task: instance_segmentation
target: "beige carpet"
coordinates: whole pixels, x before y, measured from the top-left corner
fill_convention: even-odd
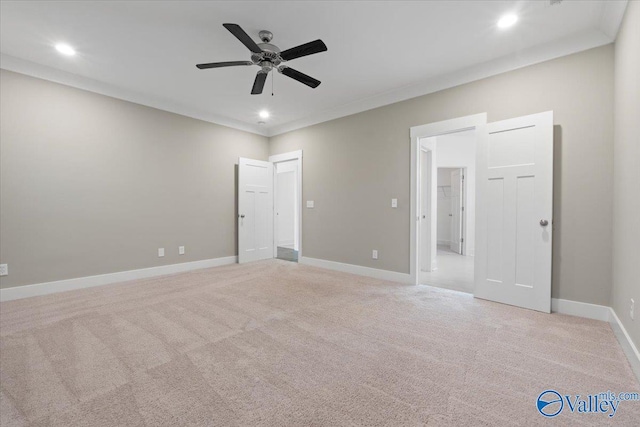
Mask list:
[[[485,425],[640,425],[640,402],[622,402],[612,420],[601,414],[562,414],[550,421],[536,411],[536,396],[548,388],[575,395],[608,391],[639,391],[639,386],[608,324],[569,316],[543,314],[478,300],[460,293],[423,286],[402,285],[278,261],[268,261],[245,266],[236,265],[4,303],[0,305],[1,426],[96,426],[271,425],[275,426],[410,425],[462,426]]]

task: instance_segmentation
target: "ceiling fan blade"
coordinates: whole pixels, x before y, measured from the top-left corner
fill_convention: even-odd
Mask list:
[[[263,72],[259,71],[256,76],[252,89],[251,94],[253,95],[262,93],[266,80],[268,73]]]
[[[204,69],[217,68],[235,66],[242,66],[253,65],[253,62],[249,61],[230,61],[228,62],[220,62],[210,63],[198,64],[195,66],[199,69]]]
[[[313,78],[307,75],[289,67],[281,67],[280,72],[285,75],[306,85],[312,88],[318,87],[321,83],[320,81]]]
[[[251,51],[255,53],[261,53],[262,51],[246,32],[237,24],[226,23],[222,25],[229,31],[240,41]]]
[[[293,59],[329,50],[322,40],[319,39],[314,41],[285,50],[280,55],[283,59],[287,61]]]

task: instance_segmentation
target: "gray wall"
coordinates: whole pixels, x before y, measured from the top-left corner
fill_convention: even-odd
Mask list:
[[[303,256],[409,273],[409,249],[410,127],[487,111],[490,122],[554,109],[555,124],[554,245],[553,297],[606,305],[610,303],[612,265],[613,87],[614,46],[608,45],[409,100],[283,134],[270,139],[271,154],[304,149],[303,200],[315,200],[315,209],[303,209]],[[379,260],[371,260],[371,249],[379,249]],[[399,198],[399,208],[390,207],[391,198]]]
[[[640,159],[640,2],[629,2],[624,20],[615,45],[615,85],[614,164],[613,187],[614,191],[613,218],[613,273],[612,306],[638,348],[640,348]],[[635,300],[635,322],[630,319],[629,309],[631,297]]]
[[[267,138],[53,83],[2,70],[0,76],[1,97],[0,148],[0,259],[9,265],[9,275],[0,279],[1,288],[198,260],[230,256],[237,254],[235,232],[235,165],[239,156],[268,159]],[[178,245],[186,245],[186,255],[177,256]],[[165,247],[166,257],[157,258],[158,247]]]

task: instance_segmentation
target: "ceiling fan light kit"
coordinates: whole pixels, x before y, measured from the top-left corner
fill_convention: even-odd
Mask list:
[[[222,25],[252,52],[250,61],[234,61],[196,64],[197,68],[202,69],[219,68],[233,66],[244,66],[255,65],[261,68],[257,73],[250,94],[255,95],[262,93],[268,74],[275,69],[280,73],[312,88],[318,87],[321,82],[316,79],[283,64],[283,62],[321,52],[327,51],[326,45],[320,39],[282,51],[279,47],[270,43],[274,35],[269,31],[263,30],[258,33],[262,43],[256,44],[250,36],[237,24],[226,23]]]

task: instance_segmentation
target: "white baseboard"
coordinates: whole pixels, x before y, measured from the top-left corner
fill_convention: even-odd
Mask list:
[[[613,331],[630,363],[633,370],[640,382],[640,353],[630,336],[617,316],[613,308],[606,306],[580,302],[570,300],[558,299],[552,298],[552,312],[570,315],[603,321],[610,323]]]
[[[232,264],[237,262],[237,256],[225,257],[146,268],[78,278],[62,280],[50,282],[0,289],[0,302],[50,294],[67,291],[92,287],[133,280],[183,272],[200,269]]]
[[[552,298],[552,307],[551,311],[556,313],[570,315],[602,321],[609,322],[610,318],[610,307],[606,306],[568,300]]]
[[[411,284],[411,277],[409,274],[355,265],[307,257],[301,257],[298,262],[301,264],[333,270],[348,273],[385,280],[408,284]]]
[[[631,366],[640,382],[640,352],[612,307],[610,307],[610,319],[609,321],[613,330],[625,353],[630,362]]]

